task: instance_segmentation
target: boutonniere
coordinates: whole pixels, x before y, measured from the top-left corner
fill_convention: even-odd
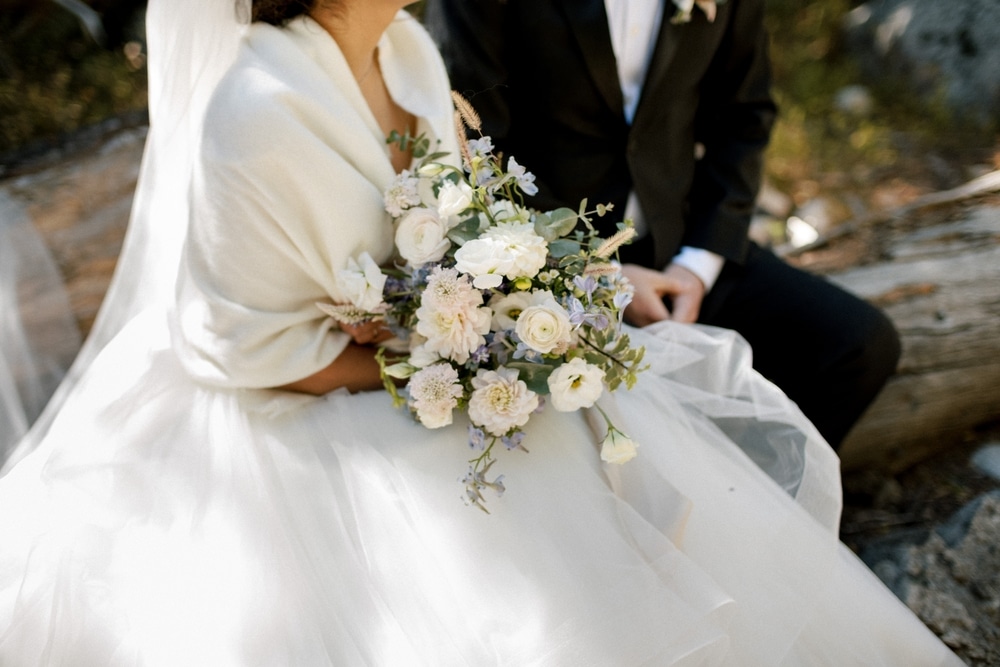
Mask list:
[[[688,23],[692,18],[692,12],[695,6],[701,9],[710,23],[714,22],[717,12],[718,5],[724,4],[725,0],[672,0],[677,8],[675,13],[671,20],[672,23],[677,24]]]

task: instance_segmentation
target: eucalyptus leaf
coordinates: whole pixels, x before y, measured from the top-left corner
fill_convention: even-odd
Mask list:
[[[551,241],[570,234],[575,227],[578,219],[578,215],[569,208],[560,208],[549,212],[536,214],[534,224],[535,232],[547,241]]]
[[[440,161],[444,158],[449,157],[450,153],[442,151],[440,152],[435,152],[428,155],[424,156],[424,162],[436,162]]]
[[[447,237],[458,245],[463,245],[467,242],[475,239],[479,237],[479,222],[478,217],[474,216],[461,222],[449,230]]]
[[[559,258],[579,253],[581,249],[580,244],[576,241],[565,239],[556,239],[548,244],[550,257]]]
[[[549,376],[555,369],[551,366],[544,364],[514,361],[506,364],[507,367],[517,370],[519,374],[519,379],[525,382],[529,389],[539,394],[548,394],[549,390],[547,382]]]

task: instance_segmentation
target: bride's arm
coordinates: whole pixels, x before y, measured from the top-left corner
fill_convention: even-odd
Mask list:
[[[300,380],[278,387],[280,389],[317,395],[321,395],[340,388],[345,388],[352,392],[377,390],[383,387],[378,364],[375,358],[376,351],[374,347],[351,343],[329,365],[317,372]]]
[[[353,325],[341,324],[340,328],[346,333],[350,334],[353,340],[331,364],[317,372],[300,380],[276,388],[279,389],[321,395],[339,388],[345,388],[352,392],[378,390],[383,386],[378,363],[375,358],[375,345],[391,338],[392,334],[381,321],[369,321]]]

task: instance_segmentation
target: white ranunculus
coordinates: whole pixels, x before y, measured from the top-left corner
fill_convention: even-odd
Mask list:
[[[369,312],[374,312],[383,302],[383,289],[386,281],[386,277],[379,267],[367,252],[363,252],[357,260],[349,257],[346,268],[336,272],[336,283],[342,297],[360,309]]]
[[[633,440],[617,429],[609,425],[609,430],[602,444],[600,456],[602,460],[608,463],[622,464],[630,460],[635,457],[637,453],[636,449],[638,445]]]
[[[446,225],[437,212],[428,208],[421,207],[409,209],[398,222],[395,235],[395,242],[401,257],[411,264],[416,266],[431,262],[436,262],[444,257],[451,244],[446,236],[447,232]]]
[[[463,181],[457,184],[450,181],[445,181],[442,185],[438,193],[438,212],[441,218],[446,220],[453,216],[456,216],[467,210],[472,205],[473,192],[472,188]]]
[[[538,395],[528,389],[526,384],[518,378],[518,371],[500,366],[496,371],[480,369],[472,380],[473,391],[469,399],[468,412],[471,421],[492,435],[502,436],[514,428],[525,425],[534,411],[538,408],[539,402]]]
[[[570,412],[593,405],[603,392],[604,371],[597,366],[587,363],[583,358],[574,358],[555,369],[550,375],[547,382],[550,392],[550,403],[556,411]]]
[[[489,305],[493,313],[491,326],[493,331],[500,331],[506,329],[513,329],[516,324],[516,319],[525,309],[531,305],[531,294],[527,292],[517,291],[504,295],[497,294],[490,300]]]
[[[438,363],[417,371],[410,379],[407,386],[411,406],[415,411],[420,422],[428,428],[439,428],[451,424],[453,411],[464,391],[455,368],[446,363]]]
[[[568,312],[557,302],[551,292],[545,291],[533,292],[530,306],[522,311],[516,322],[515,331],[519,339],[530,348],[543,354],[564,351],[573,340],[571,323]]]

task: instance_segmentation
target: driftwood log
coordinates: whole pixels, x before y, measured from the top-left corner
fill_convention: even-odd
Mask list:
[[[884,308],[902,334],[903,352],[897,373],[849,436],[842,449],[844,469],[875,467],[897,471],[957,443],[971,428],[1000,420],[1000,202],[995,198],[971,202],[955,203],[999,188],[996,172],[972,188],[929,196],[922,206],[910,206],[896,212],[893,223],[909,217],[931,218],[931,223],[892,225],[900,230],[881,246],[880,261],[829,275],[833,281]],[[948,210],[926,215],[927,209],[946,205]]]

